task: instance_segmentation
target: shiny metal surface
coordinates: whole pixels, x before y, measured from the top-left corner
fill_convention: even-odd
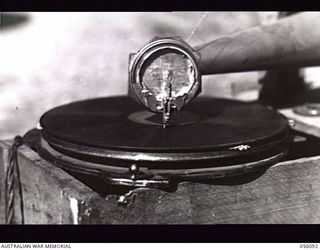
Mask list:
[[[293,110],[294,113],[304,116],[319,117],[320,115],[320,104],[318,103],[309,103],[302,105],[295,108]]]

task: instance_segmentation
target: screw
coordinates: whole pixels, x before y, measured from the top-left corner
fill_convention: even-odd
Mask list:
[[[288,123],[291,128],[294,128],[296,124],[295,120],[291,119],[290,120],[289,118]]]
[[[131,172],[131,177],[129,178],[134,179],[135,179],[135,174],[139,172],[139,169],[137,165],[136,164],[132,164],[129,169],[130,174]]]

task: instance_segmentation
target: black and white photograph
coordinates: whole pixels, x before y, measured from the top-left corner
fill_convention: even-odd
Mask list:
[[[128,12],[1,12],[0,67],[0,224],[51,225],[62,224],[137,225],[270,224],[320,224],[320,12],[250,11],[186,11]]]

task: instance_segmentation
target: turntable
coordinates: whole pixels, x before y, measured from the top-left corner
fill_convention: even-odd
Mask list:
[[[55,162],[59,167],[72,171],[101,176],[110,184],[125,185],[137,187],[165,187],[177,181],[207,179],[239,174],[258,169],[279,161],[286,153],[289,139],[289,128],[287,120],[274,110],[256,103],[244,103],[237,101],[197,96],[201,91],[201,75],[196,52],[180,39],[165,38],[152,40],[136,54],[132,54],[130,58],[129,81],[129,96],[122,96],[87,100],[69,104],[55,108],[45,113],[40,119],[41,131],[39,135],[39,143],[35,145],[37,152],[46,159]]]
[[[275,170],[266,170],[285,158],[292,142],[292,122],[272,108],[257,102],[245,102],[201,95],[201,76],[209,74],[266,69],[276,66],[307,65],[319,65],[319,55],[310,52],[314,47],[302,47],[298,50],[285,44],[280,38],[288,25],[298,21],[293,18],[290,22],[285,20],[270,28],[255,27],[230,37],[220,39],[195,49],[178,37],[155,38],[129,57],[128,95],[93,99],[76,102],[53,108],[41,116],[38,128],[30,131],[23,137],[23,142],[35,152],[20,148],[23,159],[21,164],[30,165],[27,158],[32,158],[34,164],[27,168],[39,173],[24,186],[36,190],[39,199],[49,198],[56,201],[64,209],[53,209],[50,204],[41,203],[37,205],[32,194],[26,192],[24,198],[29,203],[26,212],[38,223],[57,223],[56,217],[64,218],[61,223],[164,223],[247,222],[251,212],[255,213],[254,221],[259,223],[259,207],[273,207],[259,196],[269,194],[274,205],[277,201],[285,207],[290,207],[291,199],[276,199],[286,195],[285,187],[292,179],[285,177],[286,170],[277,175]],[[319,170],[302,170],[292,162],[289,176],[295,176],[302,171],[309,171],[309,175],[300,178],[304,184]],[[271,210],[263,213],[273,214],[275,221],[283,219],[287,209]],[[11,151],[9,164],[17,167],[18,161],[14,159],[16,151]],[[38,217],[34,214],[41,210],[50,211],[50,216]],[[12,148],[16,150],[22,143],[18,138]],[[297,183],[292,186],[292,190],[297,190],[302,187]],[[232,216],[233,209],[239,213],[239,217]],[[284,50],[279,58],[279,47]],[[238,199],[244,203],[235,203]],[[245,183],[250,183],[246,190]],[[135,203],[130,199],[135,196]],[[296,37],[300,34],[297,28]],[[21,168],[21,172],[29,170]],[[64,170],[71,175],[66,176]],[[268,43],[263,42],[268,38]]]

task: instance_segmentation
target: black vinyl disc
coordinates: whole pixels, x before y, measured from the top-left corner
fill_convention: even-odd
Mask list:
[[[41,117],[42,135],[45,141],[56,150],[70,156],[83,160],[120,166],[129,166],[135,162],[153,168],[173,168],[213,166],[225,165],[263,159],[284,151],[284,145],[288,138],[288,123],[286,119],[275,111],[259,104],[206,97],[198,97],[181,111],[173,114],[170,124],[164,128],[161,115],[147,111],[144,106],[139,104],[125,96],[120,96],[82,101],[69,104],[55,108],[47,112]]]

